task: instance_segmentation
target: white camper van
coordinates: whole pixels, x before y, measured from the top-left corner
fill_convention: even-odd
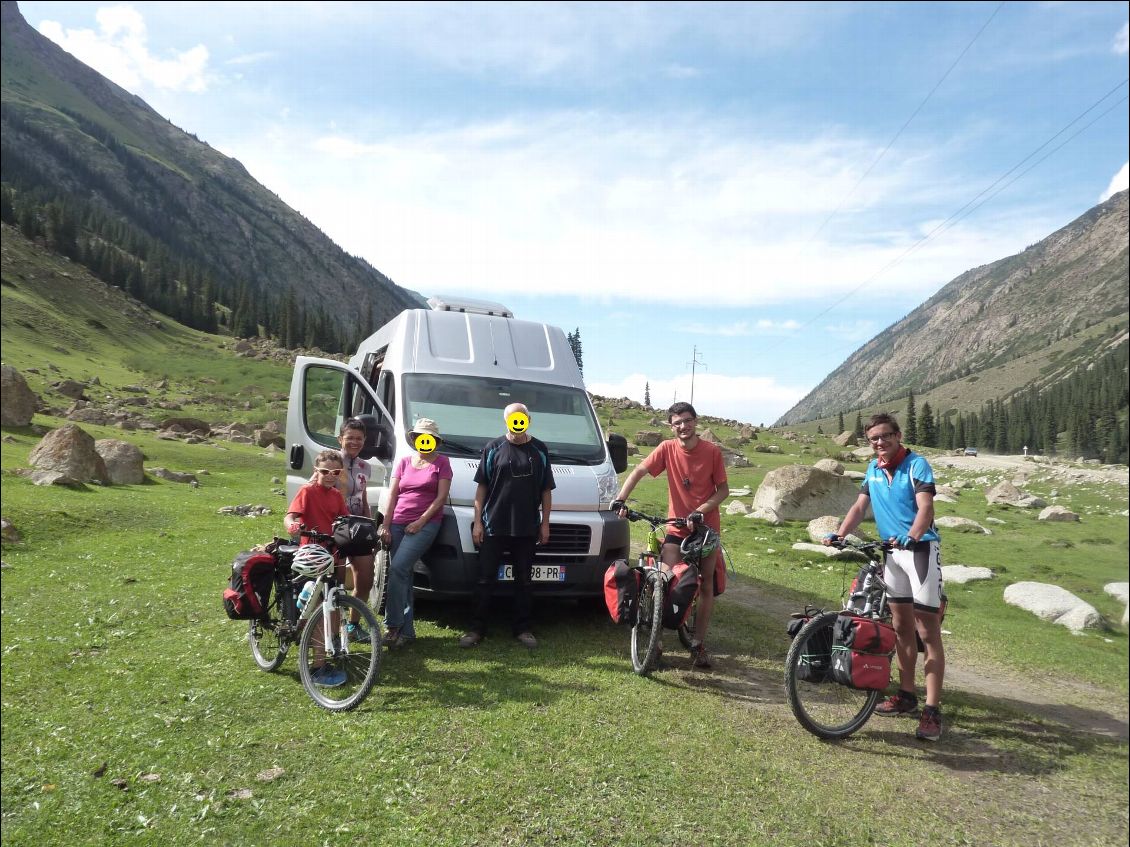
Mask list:
[[[510,402],[523,402],[531,412],[531,433],[549,447],[555,480],[549,544],[538,547],[533,576],[535,594],[565,597],[600,596],[604,570],[611,561],[628,556],[629,534],[627,523],[607,510],[618,489],[617,473],[626,467],[626,441],[615,433],[605,439],[563,330],[544,324],[518,320],[502,305],[463,299],[431,298],[428,309],[405,310],[362,343],[348,365],[332,360],[298,357],[293,375],[288,408],[288,499],[311,477],[314,456],[322,449],[338,447],[337,434],[344,419],[357,416],[367,423],[367,444],[362,454],[373,466],[368,501],[385,512],[391,468],[413,449],[405,436],[415,420],[423,416],[437,421],[454,474],[441,530],[432,548],[414,568],[414,587],[418,594],[454,596],[471,594],[477,578],[478,558],[471,536],[475,473],[483,445],[506,431],[502,411]]]

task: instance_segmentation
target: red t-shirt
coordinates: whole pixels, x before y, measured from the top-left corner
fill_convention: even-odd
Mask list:
[[[714,495],[718,486],[727,482],[727,476],[721,450],[715,445],[700,438],[697,445],[691,450],[684,450],[677,438],[664,440],[641,464],[653,478],[666,470],[668,480],[669,498],[668,512],[670,517],[685,517]],[[720,532],[720,511],[715,509],[704,514],[706,524]],[[670,526],[668,532],[682,537],[688,531]]]
[[[338,517],[350,514],[343,495],[337,488],[328,488],[316,483],[306,483],[299,490],[288,509],[288,514],[293,513],[299,515],[295,522],[304,523],[307,529],[326,534],[331,534],[333,521]]]

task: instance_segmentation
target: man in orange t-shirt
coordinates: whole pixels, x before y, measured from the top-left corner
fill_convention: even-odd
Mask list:
[[[667,472],[669,499],[668,513],[670,517],[686,517],[690,525],[685,529],[671,527],[660,552],[661,562],[671,567],[681,559],[680,542],[701,522],[720,532],[720,503],[730,495],[722,452],[717,446],[701,439],[696,435],[697,415],[691,403],[677,402],[668,409],[668,421],[676,437],[663,442],[627,476],[612,506],[613,510],[625,516],[624,502],[641,479],[648,474],[654,477]],[[714,602],[714,571],[719,551],[715,551],[700,562],[701,586],[691,651],[695,667],[710,668],[711,662],[704,645]]]

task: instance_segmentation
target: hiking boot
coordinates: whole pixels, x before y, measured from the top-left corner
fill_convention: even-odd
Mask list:
[[[942,733],[942,719],[940,711],[937,707],[927,706],[922,710],[919,725],[916,731],[916,738],[928,741],[938,741]]]
[[[350,643],[365,642],[371,641],[371,633],[363,627],[359,622],[351,622],[346,626],[348,638]]]
[[[712,663],[703,643],[693,644],[690,650],[693,667],[700,668],[704,668],[708,669],[712,667]]]
[[[533,634],[528,631],[524,631],[516,636],[516,639],[524,646],[531,650],[537,648],[537,641]]]
[[[477,646],[481,641],[483,637],[480,633],[472,631],[467,631],[460,639],[458,643],[461,648],[471,648]]]
[[[903,714],[912,715],[918,713],[918,704],[916,695],[907,692],[899,691],[876,706],[873,713],[880,716],[894,716]]]
[[[336,687],[345,683],[348,678],[346,673],[339,669],[333,668],[328,665],[321,665],[313,671],[312,678],[315,684],[320,687]]]

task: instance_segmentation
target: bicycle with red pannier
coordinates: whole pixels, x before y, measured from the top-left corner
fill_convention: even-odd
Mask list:
[[[888,603],[888,587],[882,578],[884,554],[891,549],[889,543],[839,541],[832,546],[856,550],[868,557],[869,563],[860,570],[849,591],[841,611],[830,611],[809,607],[802,613],[794,614],[788,630],[793,639],[785,661],[785,685],[787,700],[796,719],[808,731],[823,739],[843,739],[865,726],[889,681],[896,639]]]

